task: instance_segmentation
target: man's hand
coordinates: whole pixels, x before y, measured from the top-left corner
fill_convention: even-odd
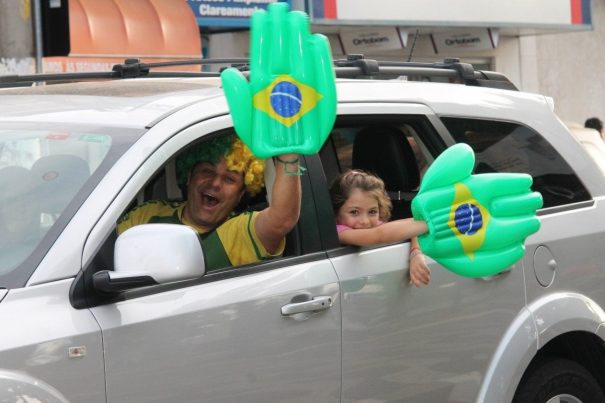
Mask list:
[[[540,223],[534,212],[542,206],[542,197],[538,192],[531,192],[532,177],[525,174],[507,174],[503,173],[471,175],[474,164],[474,153],[467,144],[458,144],[446,150],[430,167],[424,177],[418,194],[412,203],[412,211],[415,219],[426,221],[430,231],[418,238],[422,251],[450,270],[460,275],[471,277],[481,277],[496,274],[518,261],[524,254],[524,242],[526,237],[538,231]]]
[[[250,84],[239,70],[232,68],[223,71],[221,78],[237,134],[258,158],[265,158],[289,153],[312,154],[318,152],[333,127],[336,114],[336,90],[329,43],[325,36],[318,34],[310,35],[308,18],[305,13],[297,11],[289,12],[287,3],[271,3],[266,11],[258,11],[253,14],[251,21]]]

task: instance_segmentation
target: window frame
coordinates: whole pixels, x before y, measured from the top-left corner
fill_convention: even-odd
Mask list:
[[[459,134],[453,134],[451,130],[451,123],[456,120],[459,125],[466,121],[471,123],[499,125],[513,125],[517,127],[509,133],[504,135],[485,149],[489,148],[510,136],[519,128],[530,134],[532,139],[539,139],[542,144],[548,147],[548,152],[553,153],[558,161],[561,168],[566,169],[569,173],[560,175],[573,175],[578,185],[581,186],[581,193],[587,195],[587,198],[566,203],[551,205],[547,205],[538,211],[538,215],[542,215],[575,208],[582,208],[593,204],[594,200],[589,188],[583,180],[581,176],[577,174],[573,167],[550,141],[536,130],[520,122],[492,119],[456,116],[443,116],[440,118],[452,139],[457,142],[464,142],[468,144],[475,150],[474,145],[462,140],[468,140],[467,138],[461,139]],[[534,181],[533,190],[540,191],[536,186],[536,179],[538,176],[534,176],[532,172],[518,172],[531,175]],[[473,172],[474,174],[478,163],[476,162]],[[469,123],[469,128],[476,128],[479,126],[471,126]],[[475,151],[477,155],[480,152]],[[553,174],[546,174],[542,176]]]
[[[100,246],[83,263],[83,268],[77,276],[72,286],[70,297],[71,304],[77,309],[89,308],[168,291],[247,275],[327,258],[326,254],[322,250],[321,238],[313,194],[311,187],[309,175],[301,175],[303,194],[300,220],[289,237],[297,242],[295,249],[299,255],[281,257],[251,264],[229,267],[208,273],[197,279],[130,290],[116,295],[102,295],[95,290],[92,284],[92,277],[95,272],[113,268],[96,266],[104,259],[97,259],[102,253],[113,255],[113,248],[116,237],[116,221],[122,214],[130,209],[136,201],[138,195],[149,193],[145,189],[154,183],[158,176],[162,175],[165,166],[186,148],[212,137],[234,132],[232,126],[212,125],[208,130],[203,121],[175,133],[170,140],[158,146],[136,170],[129,182],[142,183],[143,185],[124,186],[120,193],[129,193],[128,204],[124,203],[125,196],[116,197],[103,220],[110,221],[115,217],[112,225],[106,225]],[[312,156],[301,156],[301,164],[312,170],[315,164]],[[99,242],[100,236],[90,240],[85,247],[91,249],[93,242]],[[138,174],[145,177],[135,178]],[[100,228],[105,226],[99,223]],[[122,212],[116,215],[116,211]]]
[[[341,127],[348,127],[355,126],[359,128],[375,125],[387,126],[389,125],[397,127],[406,124],[410,125],[418,135],[417,143],[420,151],[424,156],[429,166],[436,156],[447,147],[433,119],[434,115],[419,113],[415,111],[408,113],[403,111],[399,113],[377,113],[343,114],[338,116],[334,126],[335,130]],[[332,208],[329,192],[329,179],[333,174],[325,171],[325,163],[319,156],[322,176],[318,175],[312,180],[318,211],[320,229],[323,244],[330,257],[334,257],[359,252],[359,247],[343,245],[340,244],[336,230],[335,215]],[[335,158],[338,162],[337,149],[334,145]],[[376,245],[368,248],[378,248],[385,245]],[[331,141],[331,132],[327,142]],[[339,160],[338,169],[342,169]],[[322,149],[320,155],[326,150]],[[398,106],[407,106],[394,104]]]

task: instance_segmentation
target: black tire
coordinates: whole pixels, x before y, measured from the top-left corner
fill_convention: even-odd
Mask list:
[[[513,399],[513,403],[545,403],[554,397],[560,396],[562,402],[605,403],[605,395],[594,377],[583,367],[574,361],[558,358],[547,358],[531,366],[528,373],[524,375]],[[574,397],[566,400],[565,396]]]

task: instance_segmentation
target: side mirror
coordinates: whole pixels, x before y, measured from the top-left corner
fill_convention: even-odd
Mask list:
[[[107,293],[115,293],[140,287],[194,279],[203,276],[205,272],[205,266],[204,257],[199,237],[196,231],[186,225],[172,224],[146,224],[132,227],[119,236],[115,244],[114,259],[114,271],[104,270],[93,274],[93,284],[95,289]]]

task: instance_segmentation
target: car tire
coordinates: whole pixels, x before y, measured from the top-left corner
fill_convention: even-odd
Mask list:
[[[582,366],[572,360],[557,358],[546,358],[530,368],[530,372],[523,376],[512,403],[605,403],[605,396],[596,379]]]

